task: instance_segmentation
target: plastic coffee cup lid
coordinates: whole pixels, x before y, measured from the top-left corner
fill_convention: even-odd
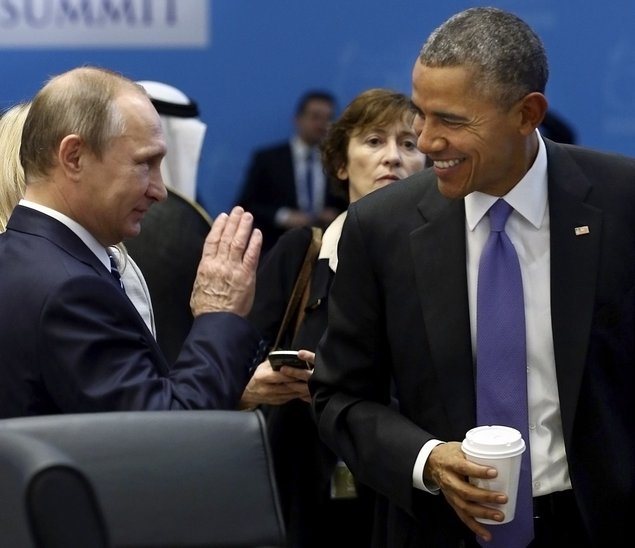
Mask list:
[[[525,449],[525,443],[519,431],[513,428],[504,426],[494,425],[492,426],[483,426],[472,429],[468,431],[462,444],[462,448],[465,452],[474,456],[497,458],[502,458],[516,455],[522,453]]]

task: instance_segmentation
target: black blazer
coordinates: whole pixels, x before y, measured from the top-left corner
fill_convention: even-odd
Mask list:
[[[0,235],[0,374],[0,417],[80,412],[140,410],[236,408],[254,361],[258,359],[259,335],[247,320],[230,313],[204,314],[195,319],[190,333],[174,366],[169,367],[156,342],[132,304],[100,261],[73,232],[57,220],[30,208],[18,206],[9,220],[7,233]]]
[[[434,496],[412,488],[413,465],[420,448],[431,438],[460,441],[466,431],[475,426],[475,393],[467,289],[464,201],[450,201],[438,193],[434,172],[426,171],[376,192],[350,206],[340,244],[340,261],[330,297],[328,329],[318,348],[316,369],[310,384],[322,438],[343,457],[357,477],[390,499],[385,515],[386,537],[377,540],[377,546],[454,546],[469,534],[442,496]],[[551,248],[551,317],[564,438],[573,491],[591,537],[599,545],[620,545],[632,537],[628,524],[635,512],[635,233],[635,160],[547,142]],[[401,409],[389,408],[391,378]],[[573,228],[588,225],[590,234],[578,237]]]
[[[291,147],[288,141],[274,146],[257,151],[254,155],[250,163],[240,196],[237,203],[253,214],[256,227],[261,229],[264,237],[263,250],[268,251],[282,234],[284,230],[275,224],[275,214],[279,208],[285,207],[294,209],[298,208],[294,168]],[[324,203],[325,207],[334,207],[342,212],[346,207],[346,201],[334,194],[326,184]]]

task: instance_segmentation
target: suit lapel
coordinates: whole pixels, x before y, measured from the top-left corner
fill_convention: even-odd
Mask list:
[[[101,276],[109,276],[108,271],[91,250],[84,244],[80,238],[61,222],[32,208],[17,205],[9,221],[8,228],[47,239],[55,245],[63,249],[78,260],[91,266]]]
[[[446,408],[450,424],[457,428],[455,435],[462,436],[475,422],[475,404],[466,266],[465,217],[463,200],[451,201],[441,196],[436,189],[436,183],[426,194],[418,207],[425,224],[412,232],[410,236],[418,292],[433,365],[437,372],[443,399],[448,404]]]
[[[564,437],[568,447],[571,436],[573,423],[586,357],[595,298],[595,290],[600,254],[600,238],[602,230],[602,211],[584,202],[591,189],[591,185],[585,175],[571,159],[563,148],[547,141],[548,162],[551,256],[551,315],[557,376]]]
[[[29,234],[38,237],[44,238],[82,263],[90,266],[98,276],[105,278],[111,284],[116,284],[115,280],[93,252],[85,245],[83,241],[64,224],[49,216],[31,208],[18,205],[14,210],[9,220],[8,229]],[[157,356],[157,366],[163,374],[167,374],[169,369],[161,352],[154,338],[148,329],[144,321],[131,301],[123,292],[118,292],[122,298],[121,302],[125,304],[134,312],[139,328],[145,332],[148,343],[152,348],[153,353]]]

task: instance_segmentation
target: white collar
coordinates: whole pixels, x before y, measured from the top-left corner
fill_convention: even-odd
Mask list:
[[[328,259],[330,268],[334,272],[336,272],[338,263],[338,258],[337,249],[343,226],[347,213],[345,210],[334,220],[330,223],[323,235],[321,248],[319,255],[319,259]]]
[[[536,158],[532,166],[518,183],[503,197],[514,209],[537,229],[541,227],[548,201],[547,170],[547,159],[546,148],[538,130],[536,130],[539,147]],[[469,230],[473,231],[483,217],[498,197],[475,191],[465,197],[465,203],[466,219]]]
[[[84,244],[91,250],[108,270],[110,270],[110,259],[106,250],[83,226],[64,214],[58,211],[48,207],[22,198],[18,204],[36,210],[57,220],[66,226],[81,239]]]
[[[318,151],[318,146],[312,147],[302,140],[298,135],[294,135],[290,140],[290,145],[292,152],[295,158],[301,159],[304,161],[308,156],[310,151]]]

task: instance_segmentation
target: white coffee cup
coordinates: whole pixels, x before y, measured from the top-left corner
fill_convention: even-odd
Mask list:
[[[509,501],[505,504],[487,504],[487,506],[501,510],[505,516],[504,520],[500,522],[482,518],[474,518],[482,524],[500,524],[509,522],[514,519],[522,454],[526,447],[520,432],[516,429],[504,426],[495,425],[477,427],[468,431],[462,443],[462,449],[469,461],[479,464],[495,467],[498,473],[496,478],[488,479],[470,477],[470,483],[484,489],[503,492],[507,495]]]

